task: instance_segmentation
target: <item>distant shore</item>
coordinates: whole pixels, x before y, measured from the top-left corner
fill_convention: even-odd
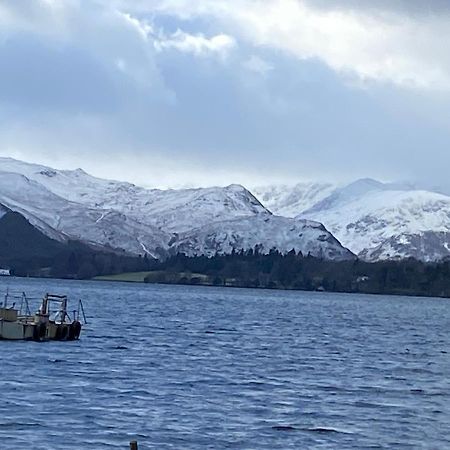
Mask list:
[[[342,293],[349,294],[385,295],[392,296],[404,296],[428,298],[450,298],[450,296],[444,295],[428,295],[424,293],[414,292],[402,289],[388,291],[364,290],[330,290],[326,289],[321,286],[309,289],[290,287],[281,287],[273,285],[258,286],[253,283],[247,284],[241,280],[232,278],[224,280],[219,284],[214,277],[199,273],[154,271],[138,272],[125,273],[107,276],[101,276],[93,278],[92,281],[118,282],[136,284],[156,284],[171,285],[190,286],[219,287],[236,288],[270,290],[289,291],[316,292]]]

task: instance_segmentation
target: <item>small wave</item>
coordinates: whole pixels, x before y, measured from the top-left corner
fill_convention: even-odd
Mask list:
[[[292,426],[276,425],[277,426],[272,426],[272,429],[278,431],[294,431],[298,429]]]
[[[0,429],[18,429],[34,427],[42,427],[42,425],[38,423],[28,422],[5,422],[1,423],[0,421]]]
[[[424,394],[424,390],[420,389],[411,389],[410,392],[414,394]]]
[[[49,358],[47,361],[51,363],[63,363],[66,362],[62,359],[53,359]]]
[[[340,430],[335,428],[329,427],[318,427],[304,428],[298,427],[291,425],[276,425],[271,428],[277,431],[289,432],[298,431],[314,433],[323,434],[343,434],[350,435],[355,433],[345,430]]]
[[[340,430],[330,427],[315,427],[313,428],[307,428],[303,430],[305,431],[323,434],[355,434],[349,431],[341,430]]]

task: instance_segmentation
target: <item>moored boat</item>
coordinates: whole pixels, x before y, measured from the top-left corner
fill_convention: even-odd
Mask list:
[[[7,340],[24,340],[45,341],[49,340],[70,341],[78,340],[81,334],[82,324],[80,320],[80,313],[82,313],[84,318],[84,324],[86,322],[83,305],[80,299],[78,303],[78,309],[73,311],[73,316],[70,317],[68,311],[68,301],[67,296],[63,295],[46,294],[43,299],[38,310],[35,314],[31,314],[29,304],[29,300],[25,294],[14,295],[7,292],[3,305],[0,309],[0,339]],[[20,300],[20,306],[16,309],[17,299]],[[15,299],[12,303],[11,307],[8,303]],[[56,305],[56,309],[52,309],[52,305]]]

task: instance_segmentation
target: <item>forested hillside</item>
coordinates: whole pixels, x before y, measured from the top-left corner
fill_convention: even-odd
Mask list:
[[[329,261],[291,252],[285,255],[275,251],[266,256],[254,251],[234,253],[230,255],[218,255],[212,258],[178,255],[169,259],[162,263],[153,263],[158,275],[150,274],[147,279],[148,282],[175,282],[191,284],[202,284],[281,289],[320,290],[339,292],[352,292],[450,297],[450,262],[432,263],[424,263],[411,259],[399,261],[389,261],[369,263],[360,260],[350,261]],[[183,274],[178,277],[174,274]]]

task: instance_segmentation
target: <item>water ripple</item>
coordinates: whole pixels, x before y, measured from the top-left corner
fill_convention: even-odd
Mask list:
[[[331,449],[450,448],[449,434],[445,432],[450,420],[450,304],[447,300],[205,288],[30,280],[1,280],[0,286],[27,291],[33,297],[48,291],[67,293],[74,299],[83,298],[91,320],[78,343],[45,343],[1,342],[0,391],[0,440],[2,449],[125,449],[130,440],[137,439],[141,449]]]

